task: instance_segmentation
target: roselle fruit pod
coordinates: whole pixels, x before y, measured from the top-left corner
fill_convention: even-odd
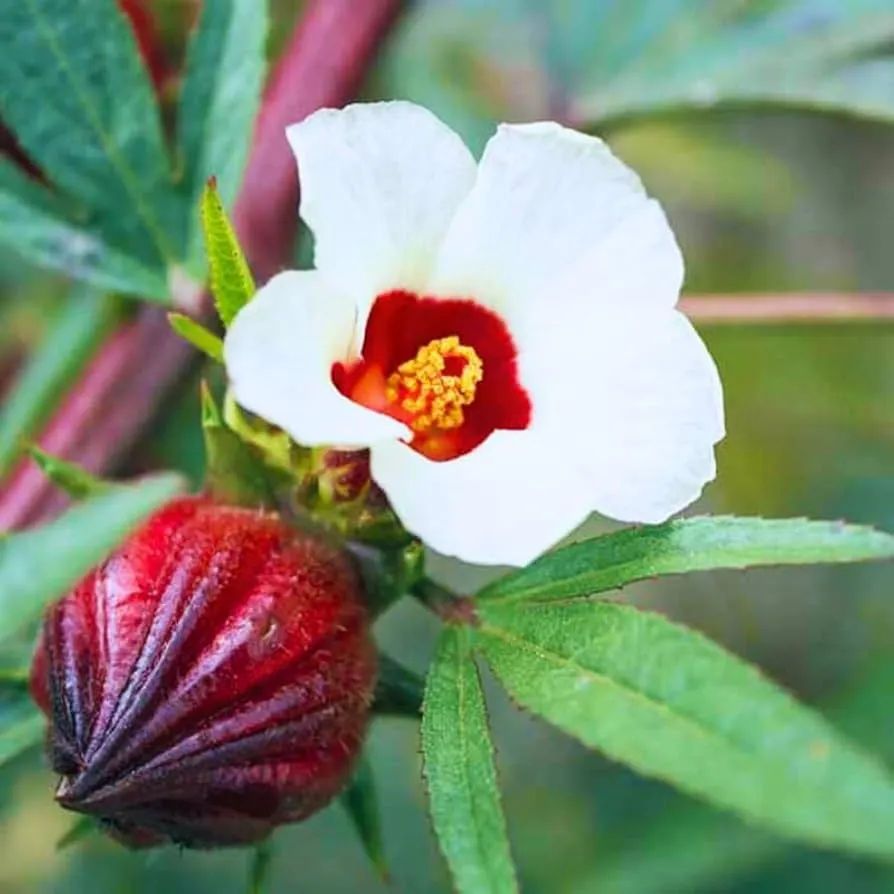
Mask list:
[[[95,817],[108,833],[132,848],[168,843],[207,848],[258,842],[280,824],[301,820],[324,806],[346,785],[364,739],[376,675],[376,656],[358,580],[348,556],[326,542],[291,530],[275,514],[221,506],[200,498],[185,498],[169,503],[47,613],[32,667],[32,694],[49,719],[48,754],[60,780],[55,797],[62,806]]]

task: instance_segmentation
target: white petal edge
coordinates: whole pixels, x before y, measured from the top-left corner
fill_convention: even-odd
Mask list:
[[[647,196],[637,175],[615,156],[602,141],[550,122],[524,125],[501,125],[485,149],[475,186],[458,211],[441,251],[429,286],[434,293],[474,297],[504,315],[514,328],[539,325],[530,319],[548,313],[561,314],[579,310],[564,303],[563,296],[580,296],[583,285],[594,312],[602,308],[641,309],[675,306],[684,275],[682,255],[661,207]]]
[[[573,473],[574,463],[566,463],[563,451],[570,447],[540,433],[528,430],[495,432],[483,445],[459,459],[440,463],[432,462],[400,442],[375,444],[371,450],[372,476],[385,492],[403,524],[436,551],[475,564],[524,566],[582,523],[591,512],[590,495]]]
[[[672,310],[646,319],[631,318],[604,320],[601,329],[592,335],[588,354],[577,352],[575,371],[569,370],[564,388],[557,388],[551,404],[587,408],[577,415],[577,447],[588,469],[587,480],[594,510],[622,522],[661,523],[696,500],[716,473],[714,446],[725,434],[722,386],[716,365],[698,334],[684,315]],[[562,427],[559,410],[549,425]]]
[[[339,445],[364,448],[382,439],[408,437],[408,428],[395,420],[369,410],[345,398],[331,382],[332,363],[346,359],[353,339],[356,311],[352,302],[332,291],[317,271],[288,271],[273,277],[237,315],[224,340],[224,359],[233,396],[239,405],[286,431],[298,443],[306,446]]]
[[[432,263],[457,209],[475,182],[476,163],[460,137],[428,110],[407,101],[348,105],[342,109],[323,109],[287,129],[287,137],[298,163],[301,192],[300,214],[315,236],[315,264],[325,277],[356,302],[365,320],[364,308],[382,291],[400,288],[417,291],[424,288]]]

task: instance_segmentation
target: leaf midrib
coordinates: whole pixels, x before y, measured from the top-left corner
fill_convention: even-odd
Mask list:
[[[466,673],[477,674],[473,657],[458,642],[456,665],[458,672],[457,698],[458,702],[461,750],[462,773],[473,822],[473,835],[480,865],[484,868],[485,875],[495,890],[499,890],[499,883],[495,884],[488,855],[488,849],[481,835],[481,825],[478,819],[480,811],[473,793],[473,787],[468,770],[469,766],[468,741],[465,706],[467,698]]]
[[[92,126],[111,165],[117,172],[121,181],[134,204],[134,210],[153,239],[161,257],[170,265],[177,259],[162,230],[151,211],[146,205],[136,184],[140,181],[123,158],[119,156],[114,142],[106,131],[93,105],[81,89],[80,85],[59,43],[51,23],[43,14],[34,0],[24,0],[34,19],[38,30],[43,37],[71,87],[72,92],[85,114],[88,121]]]
[[[733,739],[725,738],[705,725],[702,721],[684,713],[672,710],[666,703],[657,700],[644,692],[584,666],[519,636],[514,635],[501,628],[482,622],[478,630],[510,645],[528,652],[547,662],[573,671],[607,688],[619,691],[625,696],[646,706],[652,711],[667,716],[678,725],[691,730],[698,738],[711,743],[719,743],[730,752],[745,758],[748,762],[761,764],[787,775],[785,767],[774,760],[761,758]],[[813,791],[821,790],[822,786],[811,780],[800,780],[799,784]],[[876,766],[875,761],[868,755],[861,755],[862,759]],[[877,763],[877,769],[886,776],[883,765]],[[671,778],[665,774],[662,778]]]

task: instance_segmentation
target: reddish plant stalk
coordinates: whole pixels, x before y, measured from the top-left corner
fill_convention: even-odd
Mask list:
[[[353,97],[379,46],[404,3],[398,0],[309,0],[288,47],[273,71],[260,113],[245,177],[234,211],[235,224],[260,282],[288,264],[297,224],[298,184],[294,164],[283,134],[284,127],[320,107],[342,105]],[[107,473],[127,453],[195,355],[191,348],[170,330],[163,309],[146,306],[129,322],[110,335],[84,369],[37,440],[45,450],[79,464],[95,474]],[[0,489],[0,531],[42,522],[59,511],[65,501],[32,462],[23,460]]]
[[[727,325],[744,324],[773,325],[799,323],[824,323],[894,321],[894,293],[790,293],[774,295],[709,295],[685,297],[680,307],[696,323],[707,325]]]

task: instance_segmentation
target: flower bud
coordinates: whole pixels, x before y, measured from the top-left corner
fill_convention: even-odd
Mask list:
[[[204,499],[186,498],[169,503],[48,612],[32,666],[32,695],[49,718],[48,753],[61,779],[55,796],[62,806],[94,816],[113,837],[134,848],[169,842],[194,847],[237,845],[263,840],[276,825],[303,819],[327,804],[346,784],[364,738],[375,680],[376,657],[357,577],[348,557],[321,540],[291,530],[276,515],[216,505]]]

